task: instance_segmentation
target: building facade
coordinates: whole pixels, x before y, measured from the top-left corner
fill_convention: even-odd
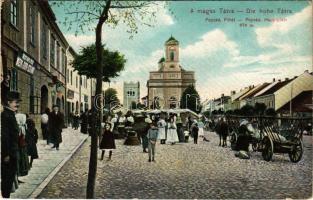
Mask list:
[[[133,102],[137,103],[136,104],[140,103],[140,83],[138,82],[124,82],[123,87],[123,107],[128,110],[129,109],[133,108],[132,107]]]
[[[56,19],[47,1],[31,0],[10,0],[2,2],[1,23],[1,53],[4,75],[9,74],[11,78],[10,83],[10,90],[16,91],[20,92],[22,101],[20,105],[20,112],[33,115],[37,125],[39,124],[40,114],[47,108],[51,108],[53,104],[58,104],[63,113],[65,109],[66,89],[65,73],[67,60],[66,55],[66,51],[69,45],[68,44],[56,23]]]
[[[161,58],[158,64],[158,70],[150,72],[150,76],[147,83],[148,93],[148,107],[152,109],[159,108],[169,109],[170,108],[179,108],[181,96],[184,90],[190,85],[195,84],[195,73],[192,71],[187,71],[180,66],[179,57],[179,42],[175,38],[171,36],[165,43],[165,58]]]

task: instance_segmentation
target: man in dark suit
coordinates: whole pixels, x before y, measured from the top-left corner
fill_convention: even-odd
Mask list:
[[[20,100],[19,93],[17,92],[8,92],[6,98],[6,102],[4,102],[4,109],[1,115],[1,190],[3,198],[10,198],[10,194],[15,176],[17,172],[17,164],[18,146],[18,142],[19,128],[16,120],[15,115],[18,109]]]
[[[57,148],[55,149],[59,150],[59,144],[62,143],[62,130],[64,126],[64,118],[63,114],[59,111],[59,106],[57,105],[53,105],[53,110],[50,114],[49,119],[49,129],[52,139],[54,146],[51,148]]]

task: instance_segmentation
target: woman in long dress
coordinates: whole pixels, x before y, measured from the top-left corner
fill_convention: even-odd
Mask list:
[[[161,117],[157,124],[158,126],[159,131],[158,138],[159,139],[161,144],[165,144],[166,138],[166,123],[164,119],[162,118],[164,117]]]
[[[177,129],[176,124],[173,116],[172,118],[171,116],[170,121],[168,124],[167,138],[167,142],[172,144],[173,146],[176,142],[180,142],[179,141],[177,133]]]
[[[204,138],[204,123],[200,120],[199,119],[198,126],[199,130],[198,135],[199,137]]]
[[[20,133],[19,132],[18,147],[19,151],[18,152],[18,157],[17,176],[19,177],[28,175],[29,167],[29,163],[27,149],[27,145],[25,139],[26,133],[26,129],[27,127],[26,122],[27,118],[25,114],[19,113],[18,112],[15,116],[18,124]],[[18,182],[22,182],[20,181],[18,180]]]

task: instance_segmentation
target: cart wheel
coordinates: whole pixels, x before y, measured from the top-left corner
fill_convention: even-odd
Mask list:
[[[236,133],[234,132],[232,132],[230,138],[231,148],[232,150],[236,150],[237,148],[237,139],[238,137]]]
[[[271,161],[273,154],[273,142],[268,138],[264,138],[263,145],[262,156],[265,161]]]
[[[296,163],[300,161],[302,157],[303,153],[303,144],[301,139],[298,139],[294,142],[296,142],[295,146],[294,144],[291,150],[288,154],[289,154],[290,161]]]

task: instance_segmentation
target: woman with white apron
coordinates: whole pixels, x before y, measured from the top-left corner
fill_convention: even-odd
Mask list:
[[[204,123],[200,120],[199,119],[198,126],[199,129],[198,136],[203,138],[204,136]]]
[[[177,129],[175,121],[173,117],[172,118],[171,116],[170,121],[168,124],[167,138],[167,142],[172,144],[173,146],[176,142],[180,142],[179,141],[177,133]]]
[[[158,138],[159,139],[161,144],[165,144],[166,138],[166,123],[164,119],[162,118],[164,117],[161,117],[157,124],[158,126],[159,131]]]

